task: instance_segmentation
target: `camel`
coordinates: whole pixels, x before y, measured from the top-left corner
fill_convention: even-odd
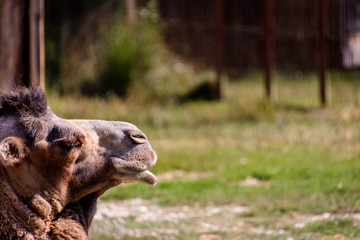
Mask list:
[[[95,213],[97,199],[108,189],[123,183],[139,182],[152,185],[156,185],[156,178],[148,169],[156,163],[157,156],[144,133],[135,126],[129,123],[117,121],[89,120],[66,120],[55,115],[48,105],[43,91],[39,88],[0,92],[0,239],[24,239],[28,240],[69,239],[88,239],[88,231]]]

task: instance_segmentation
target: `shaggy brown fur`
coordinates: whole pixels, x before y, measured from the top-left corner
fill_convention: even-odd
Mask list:
[[[44,94],[40,88],[36,88],[30,89],[22,88],[17,91],[11,92],[0,92],[0,117],[16,117],[21,127],[23,128],[25,136],[28,142],[31,143],[35,140],[35,138],[39,139],[43,137],[47,133],[48,129],[52,127],[52,123],[49,118],[48,111],[47,102]]]
[[[37,240],[60,239],[87,239],[90,225],[96,210],[96,201],[99,196],[108,189],[121,183],[140,182],[150,184],[156,184],[156,178],[147,169],[155,164],[157,158],[145,135],[132,124],[121,122],[111,122],[95,120],[66,120],[58,117],[48,108],[44,94],[38,87],[33,89],[23,89],[13,92],[0,92],[0,239],[32,239]]]

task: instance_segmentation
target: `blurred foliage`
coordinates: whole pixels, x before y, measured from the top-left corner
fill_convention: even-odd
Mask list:
[[[148,9],[151,5],[139,8],[143,13],[132,23],[127,23],[124,11],[125,7],[124,3],[112,0],[105,1],[90,1],[87,5],[82,1],[72,3],[56,1],[47,4],[46,13],[46,44],[47,86],[63,93],[78,92],[90,95],[102,95],[113,93],[124,96],[135,75],[143,75],[150,67],[151,51],[155,51],[153,34],[155,19]]]
[[[89,1],[81,0],[73,2],[67,1],[54,0],[46,3],[46,75],[47,87],[54,91],[62,93],[79,93],[93,96],[108,97],[112,95],[116,95],[132,104],[140,104],[158,103],[162,105],[214,99],[215,74],[213,70],[203,68],[200,63],[184,61],[181,57],[170,51],[163,38],[164,23],[160,21],[156,0],[137,0],[138,7],[136,20],[130,22],[126,20],[125,1],[109,0],[93,0]],[[305,106],[304,111],[309,107],[319,107],[318,90],[318,74],[313,72],[292,71],[288,72],[273,70],[272,101],[284,104],[289,108]],[[253,101],[267,107],[267,103],[263,100],[264,96],[263,75],[262,71],[254,71],[233,74],[229,72],[228,77],[224,75],[223,90],[226,98],[236,99],[240,102],[248,102]],[[359,70],[355,69],[350,71],[327,71],[327,95],[329,105],[340,105],[351,103],[358,105],[360,101],[358,80]],[[249,119],[258,119],[257,113],[243,104],[239,107],[249,114]]]
[[[83,82],[80,88],[84,94],[98,94],[103,95],[111,93],[125,97],[131,84],[136,78],[140,79],[148,72],[151,67],[152,58],[157,48],[154,35],[156,34],[153,28],[153,25],[142,21],[138,21],[133,24],[127,26],[123,21],[112,26],[103,45],[102,56],[103,68],[99,71],[99,75],[95,82]]]
[[[81,63],[75,61],[69,56],[68,52],[75,56],[81,56],[82,60],[88,56],[83,56],[84,49],[90,48],[93,42],[98,40],[98,29],[102,27],[112,16],[115,10],[120,8],[120,4],[115,0],[100,1],[98,0],[81,0],[75,1],[54,0],[45,2],[45,34],[46,74],[47,88],[59,88],[67,76],[63,71],[68,71],[66,64],[74,66],[74,69],[84,70],[80,67]],[[73,75],[74,71],[69,71],[68,75]],[[101,15],[100,10],[105,14]],[[74,81],[72,79],[68,81]]]
[[[58,16],[55,11],[53,16],[49,16],[46,39],[47,79],[47,87],[61,93],[78,93],[91,96],[107,96],[116,95],[128,100],[133,103],[147,103],[151,102],[166,103],[213,98],[213,87],[215,80],[215,74],[211,71],[199,71],[195,67],[185,63],[182,59],[169,51],[162,37],[162,26],[159,20],[156,1],[144,1],[137,7],[137,18],[133,21],[128,21],[124,9],[124,3],[111,0],[107,0],[102,4],[97,3],[95,8],[81,4],[77,7],[79,14],[66,14],[62,16]],[[71,5],[65,6],[56,2],[50,3],[61,9],[66,7],[70,9]]]
[[[101,47],[101,59],[102,65],[99,70],[98,75],[95,81],[85,81],[81,84],[80,88],[83,93],[93,95],[104,95],[115,94],[122,97],[126,97],[130,87],[135,80],[142,81],[152,66],[152,61],[159,48],[159,32],[157,26],[157,16],[154,4],[150,2],[147,7],[141,9],[139,16],[134,22],[129,22],[122,18],[116,14],[114,17],[110,27],[105,33],[105,38],[102,42]]]
[[[217,99],[216,86],[214,83],[207,81],[201,83],[193,89],[188,92],[188,93],[181,97],[181,102],[191,101],[198,100],[205,100],[210,101],[215,100]]]

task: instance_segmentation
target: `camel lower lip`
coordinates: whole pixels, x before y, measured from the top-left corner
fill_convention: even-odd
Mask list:
[[[137,182],[143,183],[151,185],[155,185],[157,182],[156,176],[152,173],[148,171],[146,167],[142,165],[137,162],[129,162],[125,160],[118,158],[113,157],[112,160],[113,165],[118,171],[118,176],[122,183],[126,183]]]
[[[119,179],[120,179],[122,183],[126,183],[137,182],[143,183],[151,185],[156,185],[157,181],[156,176],[148,170],[144,171],[136,172],[138,171],[126,171],[126,170],[119,174]]]
[[[156,176],[152,173],[150,171],[146,170],[147,171],[140,172],[138,176],[137,176],[140,181],[140,182],[145,183],[151,185],[156,185],[157,181],[157,180]]]

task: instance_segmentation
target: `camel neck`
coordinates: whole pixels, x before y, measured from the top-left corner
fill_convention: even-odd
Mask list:
[[[32,238],[29,236],[36,236],[36,239],[46,239],[46,234],[50,231],[49,224],[36,213],[27,205],[24,202],[16,193],[6,180],[4,176],[6,174],[2,168],[0,168],[0,177],[1,175],[0,184],[0,239],[12,239],[12,237],[19,237],[20,235],[27,239],[26,236],[30,239]]]

